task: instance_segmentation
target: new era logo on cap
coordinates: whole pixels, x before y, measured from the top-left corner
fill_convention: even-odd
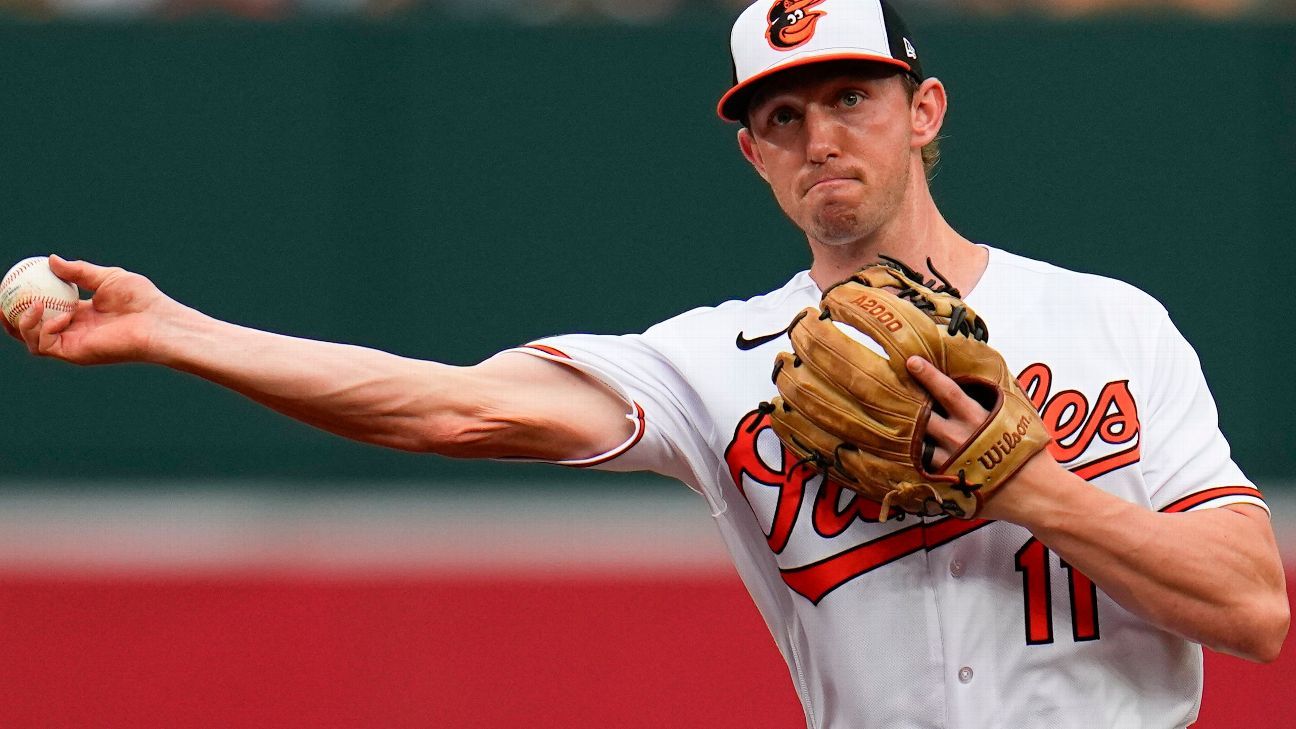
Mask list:
[[[889,64],[909,72],[919,79],[923,77],[916,50],[900,18],[885,0],[758,0],[744,11],[734,24],[731,41],[734,76],[733,86],[720,101],[717,112],[726,120],[737,121],[744,115],[750,92],[756,83],[780,71],[812,63],[837,60],[863,60]]]

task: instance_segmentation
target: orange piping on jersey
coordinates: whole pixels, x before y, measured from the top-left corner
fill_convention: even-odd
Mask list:
[[[565,359],[574,359],[560,350],[549,346],[531,343],[533,344],[522,345],[525,347],[538,350],[547,354]]]
[[[1186,496],[1161,509],[1162,513],[1181,513],[1216,499],[1235,496],[1246,496],[1262,500],[1264,495],[1257,489],[1246,486],[1227,486],[1212,488]]]
[[[635,446],[644,436],[646,429],[646,418],[644,410],[639,403],[633,402],[636,412],[636,431],[630,440],[615,450],[589,461],[563,462],[557,464],[575,468],[587,468],[607,462],[623,454]]]
[[[635,410],[635,432],[627,442],[612,451],[591,459],[554,462],[558,465],[574,468],[587,468],[605,463],[623,454],[635,446],[643,437],[646,431],[646,414],[641,405],[636,401],[631,401]],[[545,345],[531,343],[522,346],[522,348],[535,350],[554,357],[574,361],[572,357],[559,349]]]

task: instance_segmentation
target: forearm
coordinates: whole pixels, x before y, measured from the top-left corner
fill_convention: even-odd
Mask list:
[[[508,353],[471,367],[457,367],[401,357],[361,347],[293,338],[217,321],[166,297],[147,277],[121,269],[50,256],[51,272],[95,294],[70,311],[45,321],[39,302],[6,331],[22,341],[31,353],[80,365],[151,362],[196,375],[238,392],[267,407],[314,426],[352,439],[395,448],[477,458],[518,457],[557,461],[582,459],[607,452],[630,437],[636,427],[624,395],[576,369],[522,354]]]
[[[1157,513],[1105,493],[1047,459],[1037,458],[992,501],[994,516],[1025,526],[1044,544],[1089,578],[1120,605],[1154,624],[1219,651],[1255,660],[1272,660],[1286,635],[1288,611],[1281,563],[1267,525],[1252,523],[1255,517],[1226,508],[1179,514]]]
[[[145,352],[147,360],[195,375],[238,392],[263,405],[305,423],[348,438],[384,446],[415,451],[448,451],[468,403],[460,395],[472,389],[464,387],[465,369],[402,357],[362,347],[308,340],[260,331],[215,320],[191,309],[177,309],[161,321]]]

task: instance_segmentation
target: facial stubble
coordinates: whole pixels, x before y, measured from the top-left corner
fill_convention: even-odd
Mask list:
[[[862,199],[851,202],[844,201],[821,204],[808,211],[809,219],[801,222],[803,230],[816,241],[827,246],[843,246],[862,241],[872,240],[898,213],[909,185],[911,172],[907,165],[900,165],[901,174],[889,184],[879,186],[866,180],[859,183],[865,186]]]

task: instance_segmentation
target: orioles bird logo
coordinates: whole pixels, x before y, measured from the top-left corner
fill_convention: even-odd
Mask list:
[[[776,0],[768,14],[769,28],[766,35],[769,43],[775,50],[790,50],[798,47],[809,41],[813,37],[817,23],[821,16],[825,15],[825,11],[812,9],[826,0]]]

